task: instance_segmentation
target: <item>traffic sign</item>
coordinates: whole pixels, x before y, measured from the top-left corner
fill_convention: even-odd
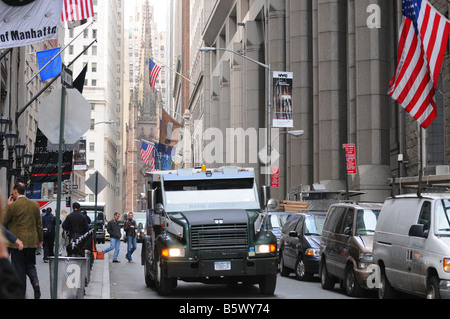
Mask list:
[[[74,144],[89,130],[91,118],[91,105],[81,94],[77,89],[66,89],[65,117],[64,128],[64,144]],[[55,88],[44,100],[39,106],[39,119],[38,126],[51,143],[55,144],[59,144],[60,125],[61,103],[62,88]]]
[[[97,171],[86,180],[85,185],[95,194],[93,195],[97,195],[109,184],[107,180]]]

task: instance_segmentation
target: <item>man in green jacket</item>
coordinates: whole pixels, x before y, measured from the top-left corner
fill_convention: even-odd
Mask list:
[[[43,239],[43,228],[39,205],[36,201],[28,199],[25,195],[26,188],[24,184],[19,182],[14,185],[12,191],[12,196],[8,198],[4,213],[4,218],[3,223],[11,233],[23,242],[23,249],[19,250],[16,244],[8,243],[11,259],[11,263],[26,287],[26,276],[29,277],[34,290],[34,295],[35,299],[40,299],[40,290],[38,277],[36,267],[36,249],[42,245]]]

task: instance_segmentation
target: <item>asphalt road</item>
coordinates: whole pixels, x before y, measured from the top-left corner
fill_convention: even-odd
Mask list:
[[[275,299],[351,299],[340,289],[338,283],[333,291],[328,291],[321,288],[319,278],[315,277],[312,282],[303,282],[296,280],[293,274],[289,277],[284,277],[278,276],[277,285],[274,296],[260,296],[258,285],[239,285],[235,286],[221,285],[209,285],[201,283],[188,283],[178,280],[178,284],[171,299],[183,298],[196,299],[251,299],[266,300]],[[138,243],[138,247],[133,256],[134,263],[130,263],[125,259],[126,249],[126,244],[122,242],[119,257],[120,263],[110,263],[110,271],[111,299],[159,299],[168,298],[159,296],[155,290],[146,287],[144,280],[144,269],[140,262],[141,244]],[[368,293],[362,298],[367,298],[371,299],[377,296],[372,293]],[[97,245],[99,250],[109,245],[109,241],[103,245]],[[113,252],[109,252],[107,256],[111,262]]]

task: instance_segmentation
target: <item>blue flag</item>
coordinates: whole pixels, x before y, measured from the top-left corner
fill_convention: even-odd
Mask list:
[[[61,55],[58,55],[49,65],[40,72],[41,81],[43,82],[48,79],[55,77],[61,73],[62,68],[62,64]],[[36,53],[40,70],[43,67],[56,55],[60,52],[60,48],[51,49],[37,52]]]

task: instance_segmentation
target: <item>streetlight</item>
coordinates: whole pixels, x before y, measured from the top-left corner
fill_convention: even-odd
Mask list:
[[[295,137],[299,137],[303,135],[304,135],[304,130],[292,130],[290,131],[284,131],[280,132],[273,138],[272,143],[272,145],[276,138],[283,134],[285,134],[290,135]]]
[[[93,126],[95,125],[104,123],[105,124],[113,124],[114,122],[114,120],[107,120],[109,121],[105,121],[97,122],[91,125]]]
[[[206,52],[215,51],[219,50],[229,52],[239,56],[260,66],[268,70],[267,79],[267,118],[268,116],[267,123],[267,153],[268,161],[266,165],[267,185],[269,187],[271,180],[270,172],[271,158],[272,149],[271,144],[271,129],[272,125],[271,120],[272,122],[271,115],[271,89],[270,91],[271,84],[271,80],[270,76],[271,72],[271,68],[270,64],[265,64],[244,55],[240,52],[235,51],[225,48],[207,47],[203,47],[199,49],[202,52]]]

